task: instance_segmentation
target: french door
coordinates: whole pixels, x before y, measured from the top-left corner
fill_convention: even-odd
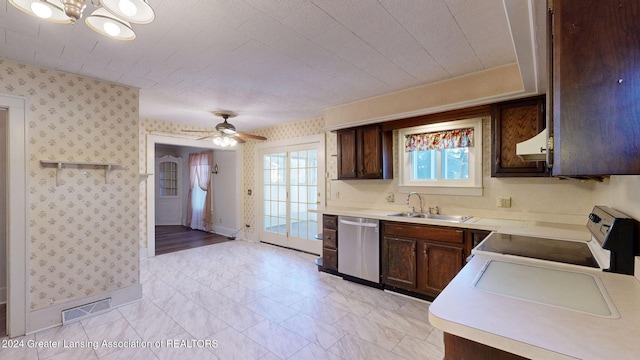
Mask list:
[[[317,211],[318,207],[321,203],[321,190],[323,186],[324,162],[323,147],[316,143],[265,149],[260,154],[262,180],[262,196],[260,241],[317,254],[321,254],[322,242],[316,239],[316,235],[321,232],[321,225]]]

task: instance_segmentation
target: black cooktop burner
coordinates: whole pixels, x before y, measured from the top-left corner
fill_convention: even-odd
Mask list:
[[[587,244],[582,242],[558,240],[517,235],[513,235],[494,233],[488,237],[485,241],[476,247],[477,250],[525,257],[571,264],[599,268],[599,266]]]

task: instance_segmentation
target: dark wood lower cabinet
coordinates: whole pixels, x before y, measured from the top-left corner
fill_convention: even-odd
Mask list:
[[[382,282],[386,286],[405,290],[430,297],[436,297],[462,268],[467,254],[471,250],[468,242],[469,236],[465,236],[464,229],[447,227],[395,222],[381,222],[381,229],[382,237],[381,266]]]
[[[338,215],[323,214],[323,238],[322,269],[325,271],[334,273],[338,271],[338,260],[337,256],[338,246]]]
[[[464,249],[461,247],[426,241],[421,241],[418,252],[420,259],[419,263],[421,267],[417,279],[417,291],[424,294],[434,296],[438,295],[463,267]]]
[[[382,267],[387,270],[382,272],[383,282],[388,285],[411,289],[417,288],[417,273],[416,252],[418,241],[411,239],[404,239],[384,236],[383,240],[382,259]]]
[[[444,333],[444,341],[445,353],[444,360],[527,360],[527,358],[517,355],[495,348],[460,337],[448,333]]]

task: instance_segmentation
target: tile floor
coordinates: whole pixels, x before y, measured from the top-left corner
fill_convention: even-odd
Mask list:
[[[144,299],[83,321],[39,332],[19,339],[25,345],[17,348],[0,348],[0,360],[33,359],[110,359],[144,360],[149,359],[265,359],[443,359],[442,333],[428,324],[428,303],[388,293],[350,282],[318,271],[314,263],[315,256],[267,245],[237,240],[158,256],[141,261],[141,277]],[[5,337],[0,344],[7,345]],[[114,345],[103,344],[105,340]]]

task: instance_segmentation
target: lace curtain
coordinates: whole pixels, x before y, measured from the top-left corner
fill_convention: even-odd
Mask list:
[[[206,231],[210,230],[211,224],[211,202],[210,179],[211,170],[213,159],[213,151],[207,151],[200,153],[189,153],[189,174],[190,188],[188,196],[187,223],[191,228]]]
[[[447,149],[468,147],[472,147],[474,142],[474,128],[465,128],[463,129],[457,129],[426,133],[422,133],[407,135],[405,137],[405,152],[420,151],[438,149]]]

